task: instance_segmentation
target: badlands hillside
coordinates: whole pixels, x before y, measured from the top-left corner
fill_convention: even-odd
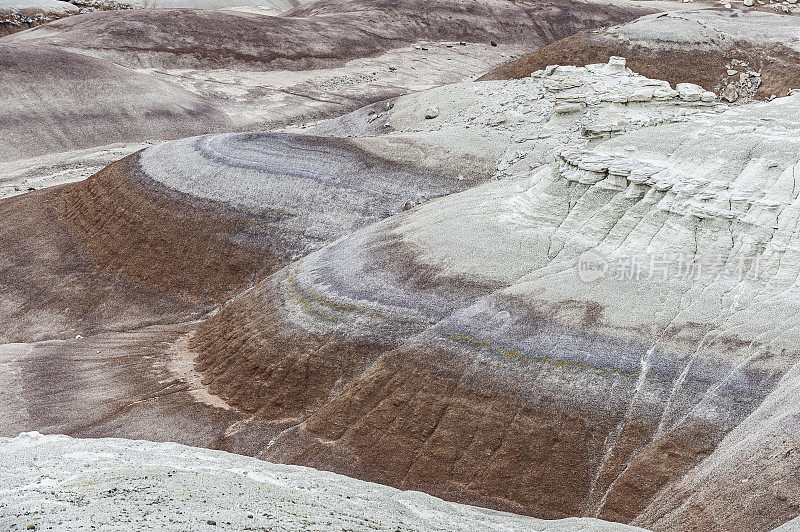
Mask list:
[[[21,0],[0,9],[43,16],[0,37],[0,216],[0,527],[12,530],[523,530],[800,531],[800,183],[800,21],[791,2],[718,3],[616,0],[435,0],[197,1],[67,4]]]

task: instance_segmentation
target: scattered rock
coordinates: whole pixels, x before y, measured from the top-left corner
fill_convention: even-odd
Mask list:
[[[495,41],[491,41],[491,43],[490,43],[492,47],[497,47],[498,45]]]
[[[703,95],[706,91],[701,86],[690,83],[678,83],[676,86],[680,99],[686,101],[701,101]]]
[[[581,111],[585,108],[584,104],[580,103],[568,103],[564,104],[559,104],[554,108],[554,112],[558,114],[566,114]]]
[[[739,93],[736,86],[734,84],[730,84],[722,91],[721,97],[725,100],[732,103],[736,101],[739,97]]]
[[[416,206],[427,202],[428,200],[427,196],[423,195],[419,195],[413,200],[408,200],[404,203],[403,208],[404,211],[410,210]]]
[[[488,125],[492,127],[496,127],[506,122],[507,121],[507,117],[505,113],[496,113],[491,116],[487,122]]]
[[[608,61],[608,65],[615,68],[615,69],[622,70],[626,68],[626,58],[617,56],[611,56]]]
[[[546,76],[550,76],[555,72],[558,67],[558,65],[549,65],[543,69],[543,75]],[[536,77],[538,74],[538,72],[533,72],[530,76]]]
[[[438,107],[431,107],[426,111],[425,118],[428,119],[434,119],[438,117],[440,113]]]

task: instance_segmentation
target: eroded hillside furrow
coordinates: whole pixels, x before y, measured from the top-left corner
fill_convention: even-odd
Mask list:
[[[334,244],[325,247],[311,258],[295,264],[259,284],[260,288],[244,296],[235,304],[223,309],[217,319],[201,325],[192,346],[200,352],[198,369],[205,373],[209,388],[235,406],[269,419],[297,418],[302,420],[336,396],[382,354],[395,348],[411,333],[420,332],[448,314],[448,309],[462,307],[478,295],[492,291],[494,286],[472,281],[445,283],[439,279],[437,269],[417,263],[412,250],[403,251],[403,242],[388,233],[377,233],[369,228],[348,237],[362,243],[359,251]],[[292,321],[295,317],[305,320],[312,329],[318,321],[320,330],[306,337],[293,330]],[[387,298],[381,306],[364,306],[353,302],[380,291]],[[315,279],[324,279],[325,292],[319,291]],[[443,302],[433,295],[443,290],[448,294]],[[361,275],[360,268],[373,272],[374,277]],[[368,331],[361,331],[362,323],[370,323]],[[342,270],[331,265],[352,265]],[[386,288],[399,285],[407,289]],[[392,227],[388,221],[379,226]]]
[[[79,235],[98,269],[121,273],[141,284],[188,299],[211,304],[221,302],[240,292],[265,272],[277,271],[288,259],[289,246],[282,246],[271,237],[269,228],[279,220],[245,215],[177,193],[147,179],[139,168],[138,153],[111,165],[92,179],[71,186],[65,195],[65,216]]]
[[[797,223],[797,192],[793,178],[800,156],[795,133],[798,96],[726,110],[702,104],[708,93],[695,86],[664,87],[657,82],[634,80],[612,65],[545,70],[520,83],[539,96],[528,104],[547,118],[535,122],[540,144],[527,144],[529,115],[507,104],[500,119],[480,106],[481,88],[470,94],[462,108],[446,108],[437,124],[415,122],[413,97],[396,102],[391,119],[399,131],[456,131],[466,123],[491,140],[507,132],[519,141],[501,157],[494,181],[426,203],[325,246],[277,273],[200,326],[194,346],[211,390],[265,422],[275,424],[290,416],[293,425],[261,450],[261,458],[319,467],[407,489],[419,489],[448,499],[550,518],[587,515],[664,530],[680,527],[725,530],[728,522],[745,522],[754,491],[775,508],[771,518],[757,521],[760,531],[779,525],[800,501],[780,484],[727,481],[741,474],[728,455],[747,453],[743,425],[757,431],[774,447],[775,439],[750,421],[793,385],[793,370],[800,356],[796,344]],[[643,85],[622,88],[626,95],[595,99],[585,76],[597,74]],[[575,124],[573,147],[549,143],[548,129],[558,121]],[[319,380],[308,387],[298,378],[282,379],[280,368],[296,368],[301,360]],[[774,465],[786,480],[800,470],[789,453]],[[720,487],[747,499],[748,504],[728,504],[710,495]],[[271,375],[251,392],[248,373]],[[747,454],[749,468],[765,458]],[[509,82],[509,100],[521,101]],[[562,114],[558,107],[580,103]],[[280,409],[291,396],[291,411]],[[519,156],[520,143],[531,151]]]

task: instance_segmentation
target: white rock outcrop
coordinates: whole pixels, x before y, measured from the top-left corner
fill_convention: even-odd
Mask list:
[[[175,444],[116,439],[75,439],[65,436],[24,433],[15,438],[0,438],[0,526],[5,530],[85,530],[91,528],[103,530],[249,530],[275,529],[286,531],[312,530],[325,531],[445,531],[636,532],[639,528],[591,519],[570,519],[547,521],[448,502],[419,492],[404,491],[306,467],[278,465],[243,456]]]

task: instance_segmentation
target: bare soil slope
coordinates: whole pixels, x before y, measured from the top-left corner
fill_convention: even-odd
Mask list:
[[[348,140],[269,133],[211,135],[164,143],[115,164],[85,182],[0,201],[10,223],[2,239],[9,251],[1,272],[10,312],[3,325],[8,339],[29,342],[3,345],[2,425],[8,434],[34,429],[84,436],[115,435],[205,445],[288,463],[305,464],[403,488],[420,489],[443,498],[543,517],[594,516],[660,530],[742,528],[766,531],[797,515],[796,416],[791,402],[798,358],[792,317],[795,313],[795,251],[798,96],[733,109],[718,103],[700,88],[644,78],[616,64],[548,69],[524,80],[460,84],[398,99],[387,115],[393,134]],[[721,256],[728,262],[757,258],[762,266],[749,277],[580,277],[576,265],[587,250],[612,265],[655,249],[703,260]],[[341,131],[363,127],[370,114],[361,112],[337,123]],[[488,159],[484,179],[461,179],[469,168]],[[431,102],[442,108],[437,119],[424,118]]]
[[[550,67],[515,80],[456,84],[404,97],[317,126],[323,137],[273,133],[227,133],[185,138],[154,146],[109,166],[86,181],[0,201],[1,229],[0,291],[3,295],[0,428],[7,436],[30,428],[74,435],[143,437],[220,448],[281,462],[307,465],[457,501],[547,518],[589,516],[661,530],[768,530],[798,516],[798,364],[797,305],[800,144],[800,95],[734,108],[701,87],[641,77],[617,61],[580,67]],[[361,1],[308,4],[276,22],[254,15],[188,11],[170,26],[172,11],[105,14],[60,22],[13,38],[7,46],[66,54],[163,81],[175,75],[201,94],[197,72],[226,67],[225,74],[263,69],[332,69],[424,39],[489,40],[537,46],[603,20],[634,15],[640,8],[554,2],[469,3],[452,0],[430,3]],[[660,15],[593,34],[668,51],[676,45],[662,33],[719,62],[728,54],[730,14],[710,10],[682,16]],[[765,64],[724,59],[740,79],[717,87],[747,101],[775,80]],[[748,15],[740,29],[774,21],[768,39],[789,41],[796,29],[791,19]],[[708,75],[676,59],[674,76]],[[216,103],[208,115],[234,120]],[[693,269],[669,276],[676,263]]]
[[[45,338],[85,335],[109,329],[132,328],[146,323],[193,319],[247,287],[263,271],[279,260],[257,235],[260,221],[168,190],[141,177],[134,155],[118,162],[84,182],[44,190],[4,200],[0,205],[4,221],[0,238],[6,253],[0,269],[0,284],[4,293],[3,336],[4,341],[33,341]],[[248,230],[251,237],[247,242],[237,241],[236,235]]]
[[[399,165],[369,154],[348,141],[286,134],[253,133],[205,136],[164,143],[114,163],[84,182],[44,190],[0,201],[0,210],[6,220],[0,238],[7,252],[0,271],[6,309],[2,321],[5,341],[29,341],[131,327],[143,324],[197,317],[297,258],[353,230],[400,212],[407,202],[422,201],[468,188],[475,180],[458,180],[455,175],[439,176],[409,164]]]

